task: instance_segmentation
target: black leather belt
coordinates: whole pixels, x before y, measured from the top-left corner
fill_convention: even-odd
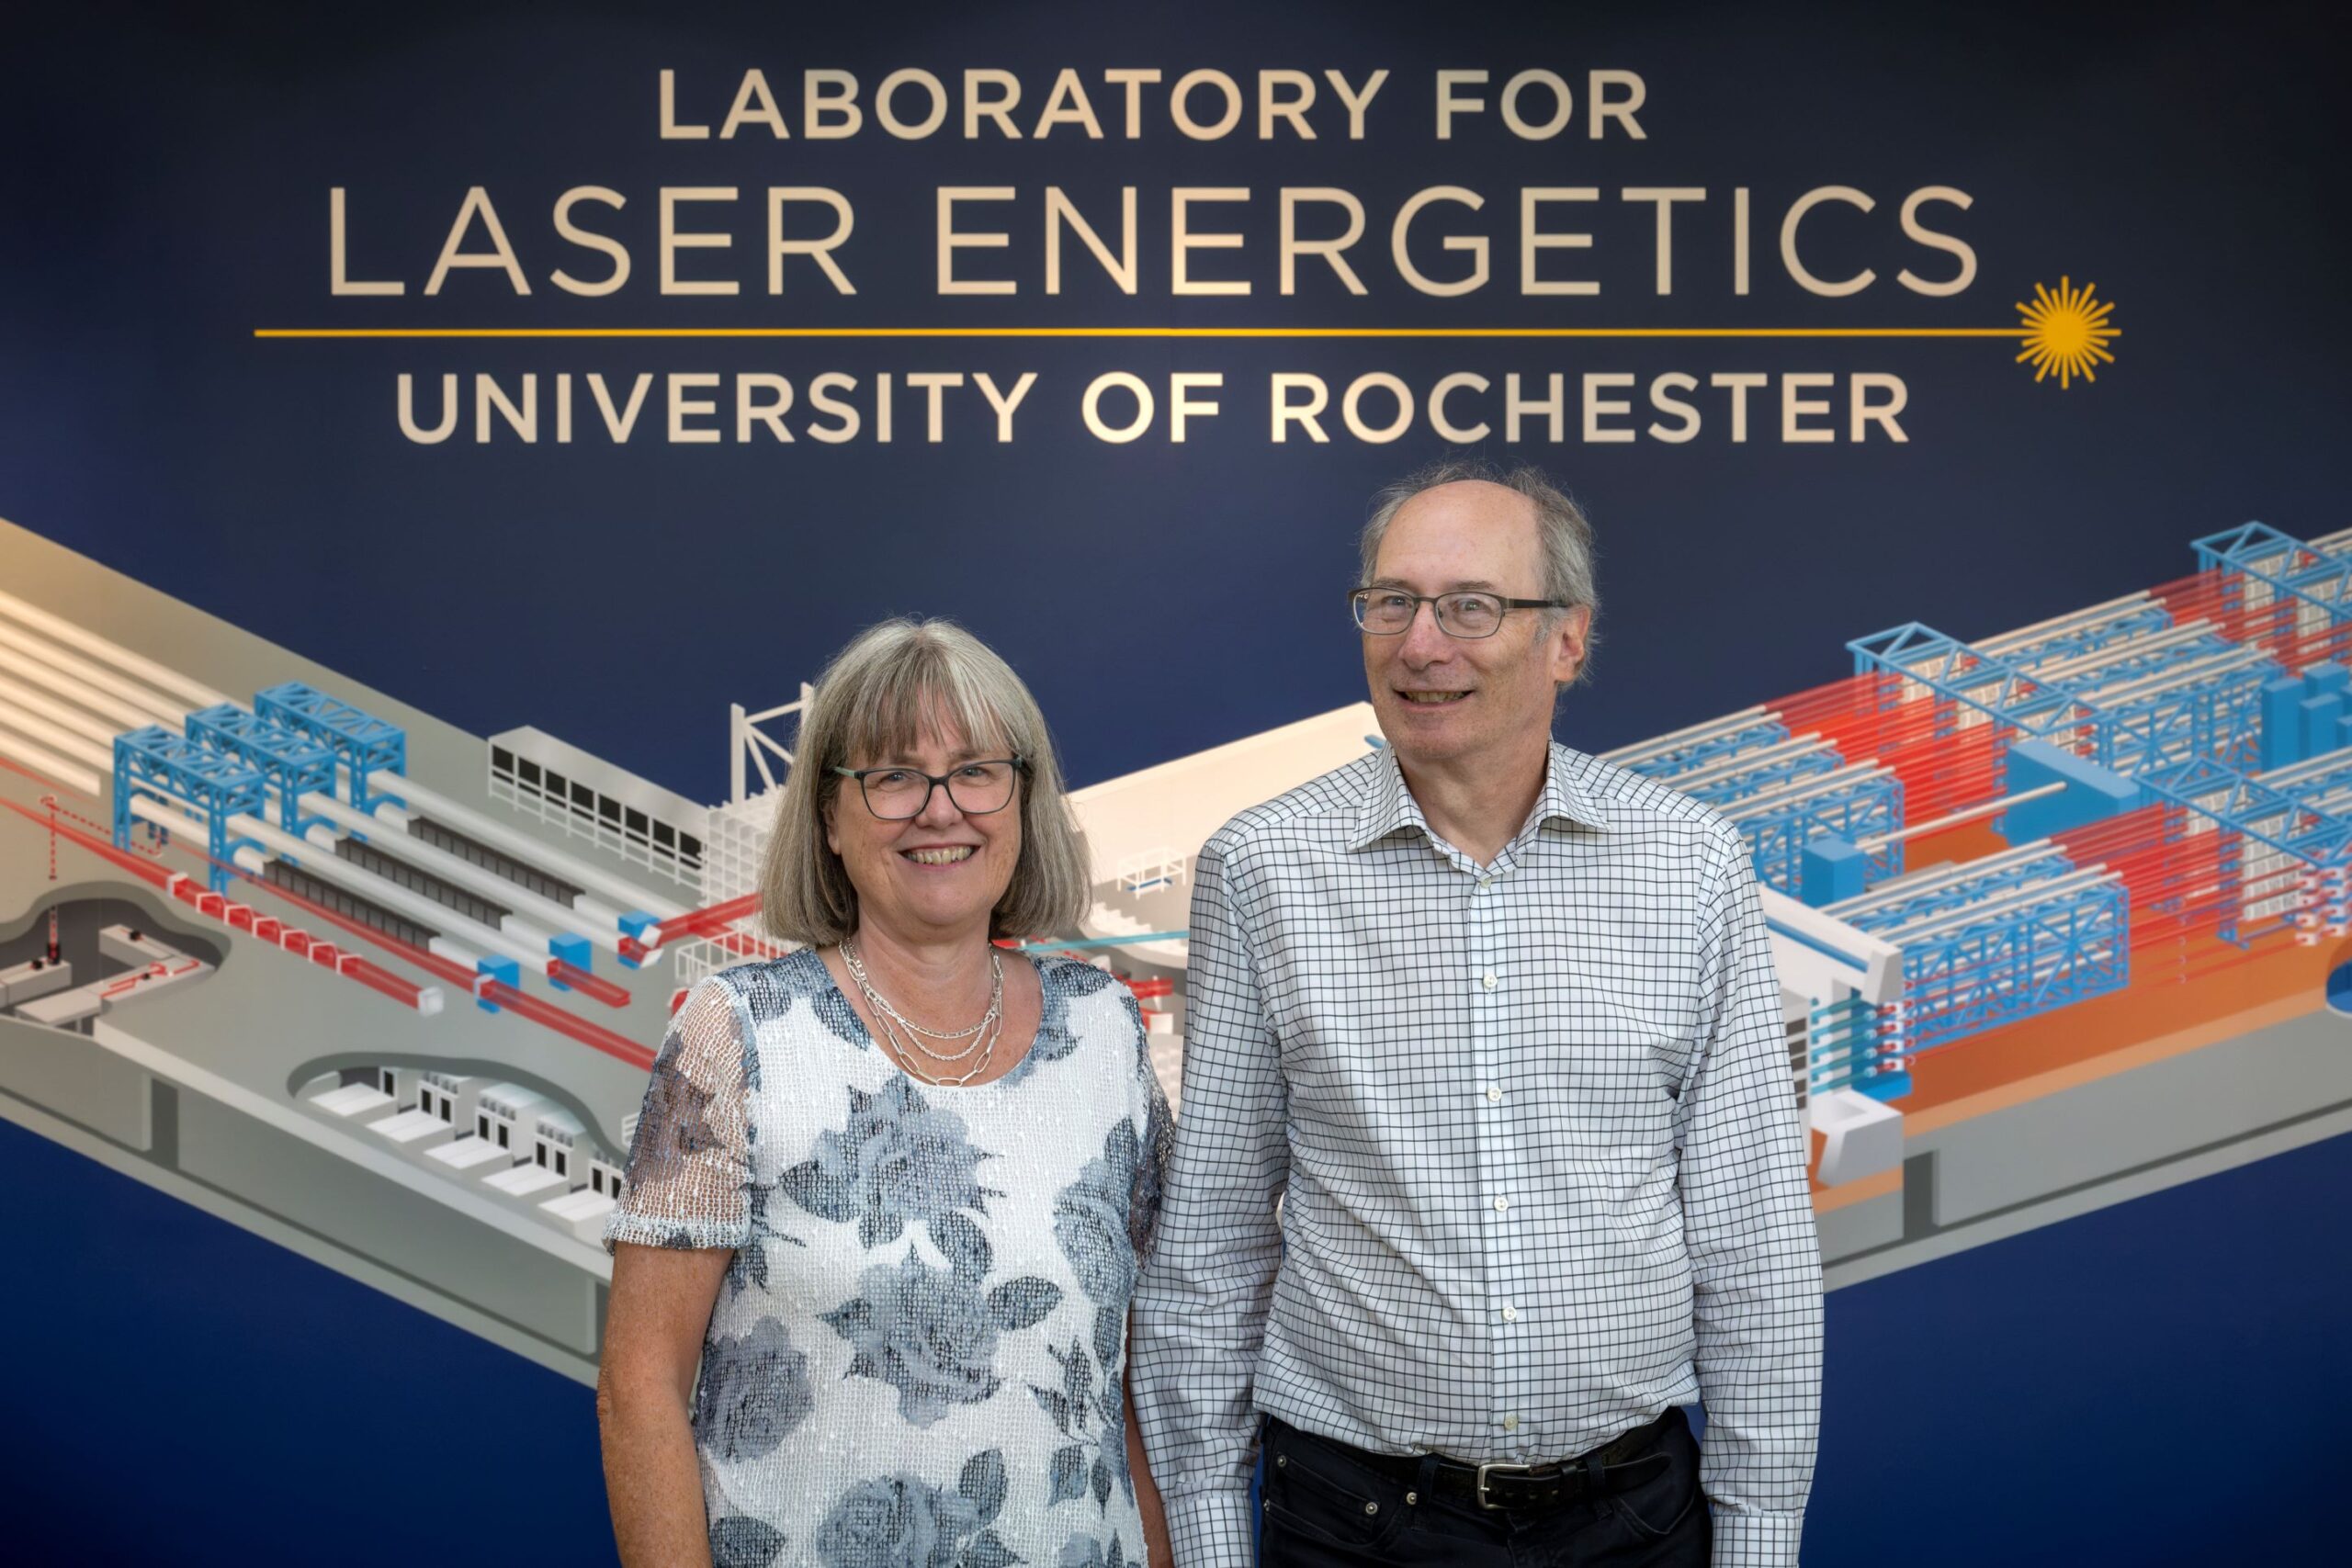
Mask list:
[[[1591,1496],[1611,1495],[1654,1478],[1669,1461],[1664,1452],[1643,1455],[1681,1416],[1679,1409],[1671,1407],[1658,1417],[1576,1459],[1532,1466],[1498,1462],[1472,1463],[1436,1456],[1429,1485],[1437,1497],[1489,1510],[1549,1509]],[[1409,1486],[1418,1486],[1425,1468],[1422,1457],[1377,1453],[1349,1447],[1316,1434],[1300,1432],[1308,1440],[1335,1449],[1355,1463]],[[1421,1500],[1408,1494],[1408,1503]]]

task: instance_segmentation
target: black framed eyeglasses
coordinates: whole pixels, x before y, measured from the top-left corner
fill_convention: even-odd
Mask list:
[[[1461,591],[1435,595],[1418,595],[1400,589],[1367,587],[1351,591],[1350,603],[1355,624],[1366,634],[1380,636],[1401,635],[1410,627],[1421,604],[1430,604],[1439,628],[1451,637],[1464,639],[1487,638],[1498,633],[1506,614],[1511,610],[1572,607],[1565,602],[1507,597],[1479,591]]]
[[[1029,767],[1025,759],[1016,754],[1008,758],[966,761],[944,775],[933,775],[902,765],[860,769],[834,766],[831,771],[841,777],[856,780],[865,807],[875,818],[885,820],[906,820],[922,815],[934,789],[944,788],[952,806],[967,816],[988,815],[1003,809],[1012,799],[1018,775]]]

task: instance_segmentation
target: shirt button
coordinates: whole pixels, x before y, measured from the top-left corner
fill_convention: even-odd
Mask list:
[[[1483,975],[1481,982],[1485,989],[1491,991],[1498,987],[1498,979],[1495,972],[1489,971]]]
[[[1498,1086],[1489,1086],[1485,1092],[1487,1100],[1490,1102],[1498,1103],[1503,1098],[1503,1089]]]
[[[1507,1304],[1501,1308],[1500,1314],[1503,1320],[1508,1323],[1516,1322],[1519,1314],[1515,1306]]]
[[[1507,1414],[1501,1419],[1501,1426],[1505,1431],[1515,1431],[1519,1423],[1519,1417],[1514,1414]]]
[[[1510,1206],[1510,1200],[1505,1196],[1497,1196],[1492,1202],[1492,1207],[1498,1213],[1507,1212]]]
[[[1483,891],[1488,889],[1491,885],[1491,877],[1486,876],[1480,876],[1476,884],[1478,890]]]

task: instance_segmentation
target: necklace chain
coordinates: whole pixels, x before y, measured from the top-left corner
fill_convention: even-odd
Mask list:
[[[956,1031],[933,1030],[914,1022],[877,990],[854,943],[845,939],[840,948],[845,967],[881,1026],[882,1032],[899,1066],[912,1076],[931,1084],[952,1086],[966,1085],[989,1068],[1001,1035],[1003,978],[1001,955],[990,948],[991,996],[987,1010],[977,1024]],[[925,1041],[970,1041],[960,1051],[943,1052]],[[977,1052],[978,1060],[959,1075],[946,1070],[946,1066],[971,1059]]]
[[[860,989],[896,1022],[917,1034],[936,1040],[956,1040],[974,1037],[998,1020],[1001,1011],[1002,996],[1002,971],[1001,958],[993,948],[989,949],[992,988],[989,1009],[979,1022],[961,1030],[950,1031],[934,1030],[914,1022],[880,995],[874,987],[862,957],[852,942],[845,941],[841,949],[844,963]]]

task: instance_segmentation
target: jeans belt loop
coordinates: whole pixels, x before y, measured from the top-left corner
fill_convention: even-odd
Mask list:
[[[1522,1475],[1532,1474],[1534,1467],[1524,1464],[1488,1461],[1479,1463],[1476,1472],[1476,1495],[1480,1508],[1491,1511],[1500,1511],[1506,1505],[1489,1502],[1487,1493],[1487,1484],[1490,1472],[1512,1472]]]

